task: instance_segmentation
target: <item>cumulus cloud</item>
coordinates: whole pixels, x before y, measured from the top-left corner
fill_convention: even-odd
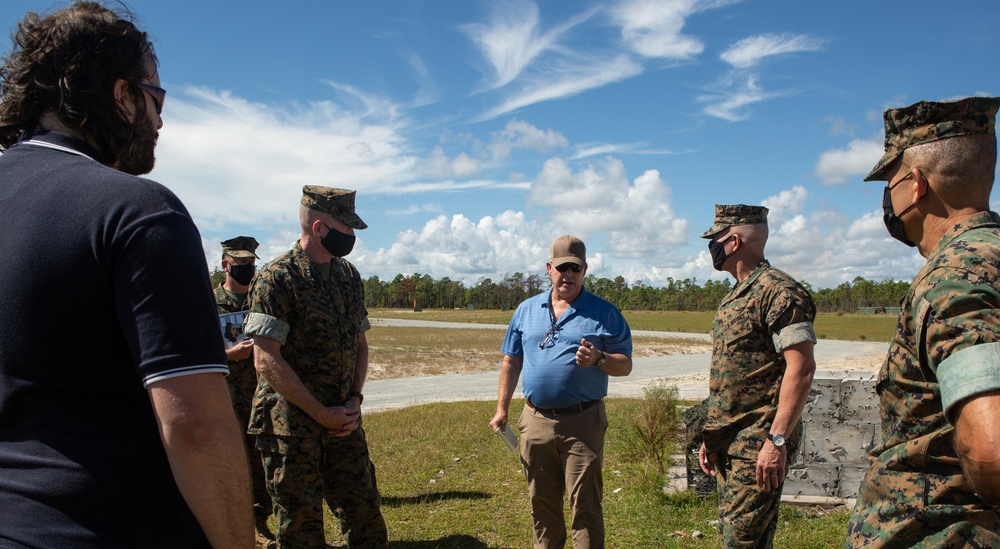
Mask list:
[[[669,253],[670,249],[684,242],[687,234],[687,221],[677,218],[671,207],[669,188],[656,170],[649,170],[629,183],[624,165],[620,160],[609,157],[602,162],[589,165],[576,173],[565,160],[557,158],[549,159],[532,185],[527,203],[547,207],[554,223],[576,234],[608,233],[610,242],[615,243],[607,251],[607,255],[626,258]]]
[[[835,186],[841,186],[856,178],[861,178],[867,174],[883,154],[884,147],[881,139],[856,139],[849,142],[845,148],[826,151],[821,154],[816,164],[814,171],[815,175],[824,185]]]
[[[822,48],[824,41],[817,38],[804,35],[778,34],[762,34],[743,38],[725,50],[720,56],[722,60],[738,69],[747,69],[755,66],[762,60],[769,57],[786,54],[809,51],[816,51]]]
[[[539,223],[527,220],[522,212],[506,211],[495,217],[488,216],[474,222],[463,215],[438,216],[426,223],[420,231],[408,230],[400,234],[392,245],[370,253],[352,254],[352,260],[374,272],[393,273],[415,273],[428,274],[436,278],[447,276],[473,283],[480,276],[495,275],[499,273],[534,271],[543,267],[548,255],[548,243],[543,243],[538,235],[547,233],[540,229]]]

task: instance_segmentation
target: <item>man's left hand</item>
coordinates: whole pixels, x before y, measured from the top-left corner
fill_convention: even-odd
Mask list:
[[[756,482],[758,487],[765,492],[775,490],[780,487],[785,477],[786,470],[787,451],[785,445],[779,448],[774,446],[770,440],[766,440],[759,454],[756,469]]]

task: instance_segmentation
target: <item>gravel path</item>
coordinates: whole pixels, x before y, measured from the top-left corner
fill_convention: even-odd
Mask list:
[[[499,371],[423,376],[368,381],[365,386],[365,409],[370,412],[400,408],[424,403],[466,400],[496,400]],[[611,377],[609,383],[609,396],[637,397],[642,395],[644,388],[656,379],[665,379],[669,385],[677,385],[681,398],[700,399],[707,397],[711,353],[634,358],[632,374],[625,377]],[[817,377],[853,375],[870,376],[877,372],[889,344],[884,342],[862,342],[831,340],[821,340],[814,349],[818,368]],[[413,326],[470,329],[505,330],[506,325],[452,323],[401,319],[370,319],[374,325]],[[633,331],[633,335],[708,340],[710,335],[672,332]],[[514,396],[522,396],[520,382]]]

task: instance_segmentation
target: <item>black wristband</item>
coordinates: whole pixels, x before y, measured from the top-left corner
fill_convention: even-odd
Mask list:
[[[357,397],[359,400],[359,405],[363,404],[364,396],[361,392],[353,390],[349,392],[348,400],[353,397]]]

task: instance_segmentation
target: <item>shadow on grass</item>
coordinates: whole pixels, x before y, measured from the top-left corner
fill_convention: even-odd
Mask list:
[[[419,541],[391,541],[387,546],[393,549],[487,549],[489,546],[473,537],[468,535],[452,535],[435,540]]]
[[[484,492],[466,491],[447,491],[406,497],[402,497],[382,496],[382,507],[400,507],[407,505],[434,503],[449,500],[468,500],[487,499],[493,497],[489,494]]]

